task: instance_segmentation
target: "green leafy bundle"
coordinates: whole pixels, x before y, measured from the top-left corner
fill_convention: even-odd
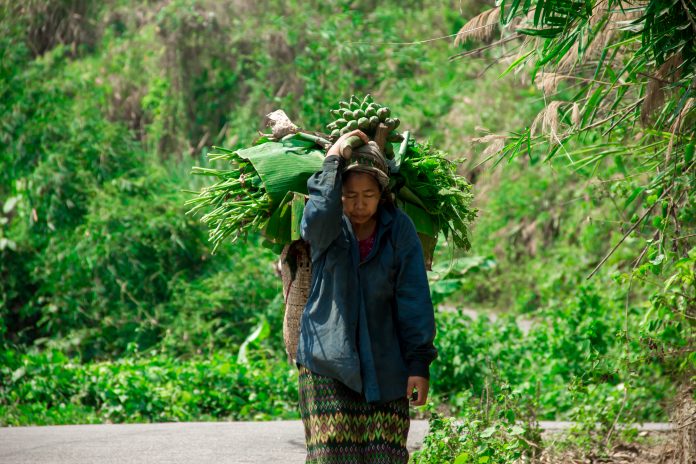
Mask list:
[[[193,174],[217,177],[218,181],[214,185],[202,189],[198,196],[185,204],[192,206],[188,214],[209,210],[200,220],[210,227],[210,239],[215,249],[229,236],[235,241],[250,231],[261,231],[267,239],[267,244],[278,251],[285,245],[299,238],[299,223],[307,193],[306,182],[311,175],[321,169],[325,148],[331,143],[322,137],[299,132],[276,140],[269,136],[262,137],[250,148],[234,151],[216,147],[214,152],[209,155],[211,161],[222,161],[232,164],[230,169],[193,168]],[[368,96],[362,99],[352,96],[350,102],[340,102],[338,110],[331,110],[334,117],[351,118],[350,122],[340,119],[329,124],[328,129],[344,131],[362,127],[369,137],[374,138],[376,131],[367,126],[362,115],[375,113],[375,125],[384,124],[389,131],[384,150],[391,154],[392,188],[398,205],[411,217],[421,238],[428,266],[431,261],[437,236],[442,231],[447,239],[450,235],[456,248],[469,249],[468,224],[475,218],[475,211],[470,207],[472,196],[468,182],[456,173],[456,164],[445,157],[444,153],[410,139],[408,131],[401,134],[395,132],[399,120],[390,117],[391,111]]]
[[[398,173],[397,185],[402,184],[397,193],[397,202],[408,202],[422,208],[433,221],[436,230],[441,230],[447,238],[451,236],[455,246],[466,250],[470,248],[470,243],[467,235],[469,223],[475,218],[476,212],[471,206],[472,198],[471,187],[465,178],[456,173],[457,165],[446,158],[444,153],[435,149],[428,144],[409,143],[401,158]]]
[[[216,177],[218,181],[213,185],[203,188],[196,198],[187,201],[186,206],[192,206],[188,214],[210,209],[200,220],[210,228],[209,240],[213,243],[213,252],[230,235],[233,242],[251,231],[264,231],[271,242],[276,244],[290,241],[285,227],[279,226],[274,220],[271,228],[267,227],[270,219],[279,214],[288,201],[287,196],[288,192],[307,194],[306,183],[309,177],[321,168],[324,152],[318,147],[316,138],[309,140],[302,134],[294,134],[278,142],[262,136],[251,148],[234,151],[216,146],[208,158],[212,161],[222,161],[230,164],[232,169],[217,169],[193,167],[192,174]]]
[[[202,216],[200,220],[210,228],[209,238],[213,245],[213,252],[215,252],[224,239],[231,235],[233,242],[249,230],[262,229],[266,222],[271,208],[271,200],[258,174],[250,162],[240,157],[236,152],[222,148],[216,147],[217,151],[209,155],[211,161],[226,161],[233,164],[233,169],[215,169],[200,167],[193,167],[192,174],[211,176],[219,179],[215,184],[202,190],[196,198],[189,200],[184,204],[192,207],[187,214],[193,214],[210,207],[215,208]]]

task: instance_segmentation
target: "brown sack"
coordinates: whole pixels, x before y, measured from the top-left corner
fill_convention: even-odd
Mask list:
[[[311,281],[311,261],[309,245],[302,240],[297,240],[284,247],[280,259],[285,306],[285,311],[283,329],[283,336],[289,361],[294,363],[296,359],[296,354],[299,338],[300,320],[308,298]]]

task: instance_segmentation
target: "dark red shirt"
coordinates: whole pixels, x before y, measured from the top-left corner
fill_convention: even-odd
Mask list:
[[[362,240],[359,240],[359,245],[360,261],[363,262],[369,254],[373,247],[375,240],[377,229],[376,225],[372,234],[368,237]]]

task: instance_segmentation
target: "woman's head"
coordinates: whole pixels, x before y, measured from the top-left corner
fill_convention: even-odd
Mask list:
[[[342,197],[344,213],[348,216],[353,224],[364,224],[371,220],[376,213],[380,204],[390,199],[387,186],[389,182],[387,162],[384,156],[376,143],[372,141],[367,144],[357,148],[353,153],[350,163],[346,168],[343,174],[343,186]]]
[[[364,224],[370,221],[377,211],[382,198],[382,189],[376,178],[371,174],[360,171],[347,171],[343,177],[342,190],[342,197],[343,211],[353,224]]]
[[[385,189],[389,183],[389,179],[388,175],[389,169],[386,159],[379,147],[373,140],[365,144],[360,146],[353,150],[352,156],[347,167],[345,169],[346,173],[355,171],[369,173],[376,179],[380,186],[380,190]]]

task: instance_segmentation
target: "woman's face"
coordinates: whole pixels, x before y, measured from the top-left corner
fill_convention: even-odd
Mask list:
[[[342,198],[343,210],[353,224],[361,225],[370,221],[377,211],[381,198],[381,194],[377,180],[369,174],[361,172],[353,172],[346,176],[343,181]]]

